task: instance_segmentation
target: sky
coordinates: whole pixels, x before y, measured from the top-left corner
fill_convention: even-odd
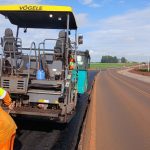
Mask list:
[[[73,9],[76,17],[78,28],[78,33],[83,34],[84,38],[84,44],[78,47],[81,50],[89,50],[91,55],[92,61],[100,61],[101,55],[110,55],[120,57],[125,56],[128,60],[143,61],[147,61],[150,56],[150,0],[0,0],[0,5],[9,4],[35,4],[58,5],[64,5],[71,6]],[[29,34],[21,36],[21,37],[25,38],[24,45],[28,45],[32,42],[31,37],[37,42],[41,42],[41,39],[54,37],[55,39],[57,36],[57,31],[47,31],[47,30],[36,32],[32,29],[29,33]],[[15,31],[16,27],[11,25],[8,20],[7,20],[2,16],[0,16],[0,36],[2,37],[4,33],[4,29],[7,27],[11,27]]]

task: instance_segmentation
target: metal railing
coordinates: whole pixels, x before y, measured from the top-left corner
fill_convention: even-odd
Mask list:
[[[12,75],[15,71],[16,74],[17,70],[17,64],[18,66],[17,62],[18,58],[20,58],[22,55],[22,40],[19,38],[13,38],[15,40],[12,42],[8,42],[8,40],[13,39],[8,37],[5,37],[5,39],[4,43],[1,43],[2,47],[1,62],[1,66],[0,73],[2,76],[2,72],[3,68],[11,69],[11,73]],[[5,60],[8,56],[10,58],[10,62],[9,63],[11,62],[11,67],[9,66],[5,66],[5,63],[3,63],[3,59],[5,62]],[[8,45],[8,49],[6,51],[6,45],[7,47]],[[13,46],[12,47],[12,50],[10,50],[11,48],[9,46]],[[19,49],[20,51],[20,52],[18,51]],[[19,53],[19,55],[16,54]],[[15,67],[14,65],[15,62]],[[14,58],[14,62],[13,60]]]
[[[37,69],[38,65],[37,56],[37,52],[35,51],[37,51],[35,42],[32,42],[30,48],[29,58],[28,65],[29,65],[28,68],[28,80],[27,78],[29,84],[30,75],[31,63],[31,56],[33,50],[35,52],[36,66],[35,72]]]

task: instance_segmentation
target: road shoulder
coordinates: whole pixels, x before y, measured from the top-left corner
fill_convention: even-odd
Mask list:
[[[149,76],[145,76],[133,73],[129,72],[131,69],[132,68],[128,69],[122,70],[117,71],[118,73],[128,77],[136,79],[147,83],[150,83],[150,77]]]
[[[98,73],[95,77],[94,82],[93,82],[91,90],[89,92],[90,98],[89,96],[89,101],[90,103],[88,108],[87,111],[83,127],[81,135],[80,142],[78,148],[78,150],[96,150],[96,96],[95,98],[96,94],[96,88],[95,83],[96,85],[97,78],[100,73]]]

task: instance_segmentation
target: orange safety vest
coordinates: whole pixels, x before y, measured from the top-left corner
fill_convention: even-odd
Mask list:
[[[11,141],[12,136],[15,134],[17,127],[14,121],[8,113],[3,110],[1,106],[0,107],[0,149],[4,149],[3,148],[6,142],[7,143],[10,139]],[[11,103],[11,99],[8,93],[2,88],[0,88],[0,99],[3,99],[4,104],[7,106],[9,106]]]

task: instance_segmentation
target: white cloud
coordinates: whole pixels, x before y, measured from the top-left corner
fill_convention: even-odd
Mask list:
[[[87,5],[92,3],[94,1],[92,0],[83,0],[83,4]]]
[[[41,2],[41,0],[1,0],[1,4],[33,4]]]
[[[95,60],[99,59],[101,55],[109,55],[107,54],[121,56],[126,56],[129,58],[133,57],[133,55],[139,57],[139,56],[144,57],[148,55],[150,56],[150,7],[142,10],[137,10],[131,11],[125,14],[117,16],[115,16],[105,19],[93,23],[93,31],[91,31],[87,32],[84,36],[84,46],[81,47],[84,49],[90,49],[94,51],[95,52],[91,53],[93,60]]]
[[[90,3],[90,7],[97,8],[101,7],[102,5],[96,3],[92,3],[91,5]]]
[[[88,26],[89,24],[88,14],[86,13],[79,13],[81,14],[76,14],[75,16],[77,23],[77,24],[79,28],[82,27]]]
[[[125,0],[120,0],[119,3],[120,4],[124,4],[125,2]]]
[[[86,5],[90,7],[96,8],[102,6],[100,4],[96,3],[92,0],[80,0],[80,2],[84,5]]]

